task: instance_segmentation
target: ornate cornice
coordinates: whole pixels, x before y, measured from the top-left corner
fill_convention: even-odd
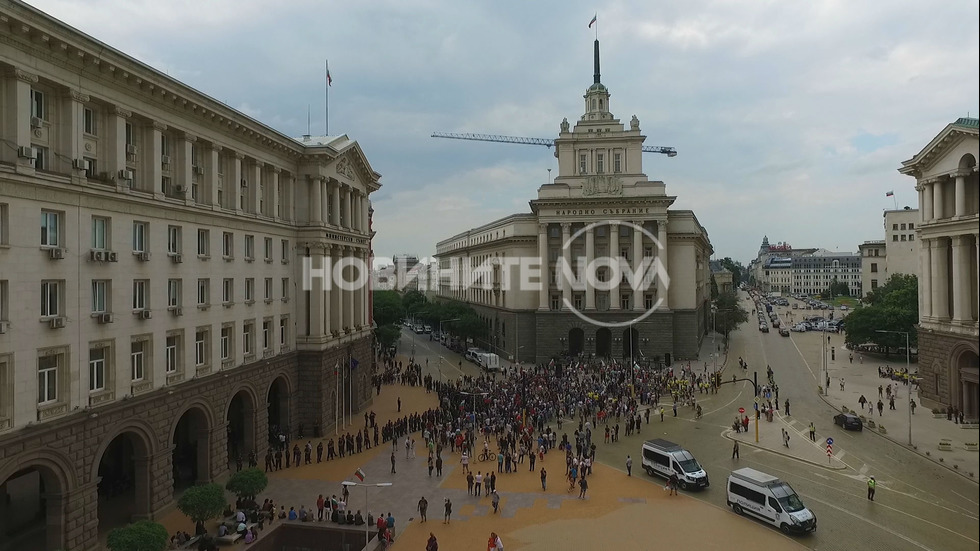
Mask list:
[[[17,79],[30,84],[34,84],[38,83],[39,77],[34,74],[18,68],[13,68],[8,72]]]
[[[153,121],[152,124],[152,129],[162,132],[168,131],[169,126],[159,121]]]
[[[117,106],[112,109],[113,114],[127,119],[132,117],[132,111],[123,108],[118,106]]]
[[[71,88],[70,93],[70,97],[75,101],[82,103],[87,103],[91,100],[90,96],[79,91]]]

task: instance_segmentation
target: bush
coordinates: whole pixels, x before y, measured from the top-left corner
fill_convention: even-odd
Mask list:
[[[169,536],[165,527],[158,523],[146,520],[142,520],[113,530],[109,533],[106,545],[112,551],[164,551],[168,544]]]
[[[268,478],[263,470],[256,468],[251,468],[242,471],[236,472],[229,480],[226,485],[226,489],[236,494],[240,499],[243,498],[254,500],[256,496],[264,490],[268,484]]]
[[[203,522],[220,516],[226,504],[224,490],[220,484],[213,483],[189,487],[180,498],[177,504],[178,509],[196,523]]]
[[[939,408],[937,407],[938,408],[933,408],[932,411],[933,414],[944,414],[945,412]]]

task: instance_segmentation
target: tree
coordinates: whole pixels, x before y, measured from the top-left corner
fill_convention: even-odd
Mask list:
[[[146,520],[142,520],[113,530],[108,534],[106,545],[112,551],[162,551],[167,548],[169,537],[167,530],[162,524]]]
[[[748,321],[748,312],[740,306],[738,298],[735,291],[727,291],[723,293],[720,293],[714,303],[715,310],[714,315],[714,326],[716,331],[724,335],[726,343],[730,332],[738,328],[739,325]]]
[[[228,481],[226,485],[226,489],[234,493],[241,499],[249,499],[254,500],[258,494],[262,492],[268,485],[268,479],[265,473],[261,469],[255,468],[251,468],[234,473]]]
[[[712,301],[718,298],[719,290],[715,276],[712,272],[710,281],[711,297]]]
[[[419,291],[413,290],[405,293],[402,297],[402,304],[405,312],[414,315],[415,311],[421,308],[427,301],[425,295]]]
[[[382,290],[384,291],[375,291],[373,295],[373,318],[379,327],[382,326],[400,323],[405,317],[405,311],[402,298],[396,291]]]
[[[226,503],[224,490],[220,484],[213,483],[193,486],[184,491],[177,504],[178,509],[196,523],[203,522],[219,516],[224,510]]]
[[[905,335],[899,333],[909,333],[909,343],[911,347],[917,346],[918,301],[918,281],[916,276],[897,274],[890,277],[884,285],[869,293],[863,300],[866,305],[856,309],[845,318],[845,342],[852,347],[868,344],[872,344],[883,347],[887,350],[905,348]]]
[[[743,275],[745,271],[744,267],[739,262],[735,261],[729,257],[725,257],[719,261],[722,266],[733,274],[733,286],[738,287],[743,280]]]
[[[850,296],[850,289],[846,283],[840,281],[835,277],[828,288],[822,294],[823,297],[845,297]]]
[[[485,323],[473,310],[465,313],[460,317],[459,321],[453,322],[453,330],[456,335],[464,339],[479,339],[484,337],[487,333],[487,327]]]
[[[401,335],[401,331],[399,327],[392,324],[380,326],[375,330],[375,336],[382,349],[386,350],[397,343]]]

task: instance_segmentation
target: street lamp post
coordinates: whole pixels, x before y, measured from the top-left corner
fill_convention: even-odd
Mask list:
[[[906,346],[906,376],[910,376],[910,333],[902,331],[882,330],[876,330],[877,333],[884,333],[901,334],[905,336]],[[909,404],[907,404],[908,408],[908,442],[909,446],[913,446],[912,435],[912,410],[911,406],[912,394],[912,381],[909,381]]]
[[[342,486],[349,487],[359,486],[364,487],[365,493],[365,513],[369,514],[367,492],[368,487],[388,487],[393,486],[391,482],[376,483],[370,484],[361,482],[343,481]],[[368,545],[370,537],[369,532],[371,526],[365,523],[365,546]]]

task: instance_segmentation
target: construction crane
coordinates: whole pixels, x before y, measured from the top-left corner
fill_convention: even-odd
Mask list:
[[[437,138],[441,138],[491,142],[523,144],[526,145],[539,145],[551,148],[555,145],[555,140],[546,138],[522,137],[484,134],[433,132],[430,137]],[[641,146],[642,152],[648,152],[665,154],[669,157],[675,157],[677,153],[674,147],[650,146]]]

